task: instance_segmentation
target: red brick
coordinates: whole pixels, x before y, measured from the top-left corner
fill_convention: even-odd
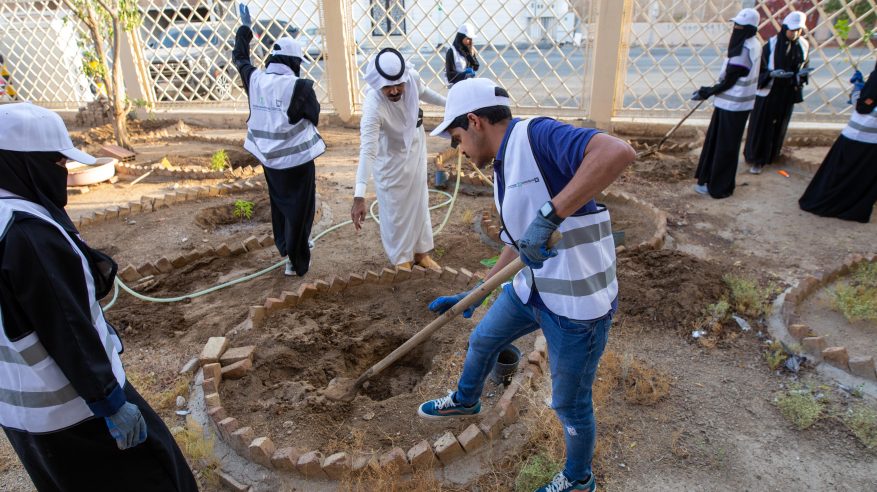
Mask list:
[[[239,429],[239,424],[237,420],[233,417],[226,417],[226,418],[217,423],[221,435],[225,441],[229,441],[233,432]]]
[[[259,238],[259,243],[262,248],[267,247],[274,244],[274,240],[272,236],[268,235],[266,235]]]
[[[805,350],[818,361],[822,361],[822,352],[827,346],[827,340],[821,336],[815,337],[806,337],[802,339],[802,344]]]
[[[378,282],[380,284],[385,285],[393,283],[396,275],[396,269],[384,268],[381,272]]]
[[[502,397],[498,402],[496,411],[498,411],[505,425],[510,425],[516,423],[519,417],[519,413],[517,404],[514,399]]]
[[[347,281],[348,286],[352,287],[355,286],[360,285],[364,283],[364,277],[358,274],[350,274]]]
[[[217,381],[217,382],[221,382],[222,378],[221,373],[221,365],[217,362],[212,362],[203,366],[204,379],[213,379]]]
[[[242,242],[244,247],[247,251],[254,251],[262,248],[262,247],[258,239],[254,236],[250,236]]]
[[[253,364],[250,359],[244,359],[222,368],[222,377],[229,379],[239,379],[245,376],[252,368]]]
[[[316,288],[318,293],[319,292],[326,292],[328,291],[330,286],[329,283],[324,280],[320,279],[316,280],[313,284]]]
[[[456,277],[455,284],[461,287],[466,287],[473,282],[473,274],[468,270],[464,268],[460,268],[458,276]]]
[[[212,407],[208,409],[208,416],[217,424],[221,421],[228,417],[223,407],[221,406],[215,406],[217,407]]]
[[[439,276],[440,280],[450,282],[454,281],[458,275],[458,271],[450,267],[445,266],[442,270]]]
[[[822,350],[822,357],[824,361],[845,371],[849,371],[849,358],[847,350],[845,347],[828,347]]]
[[[219,386],[217,380],[212,378],[208,378],[210,379],[205,379],[202,383],[202,388],[205,393],[209,393],[218,392]]]
[[[199,357],[199,362],[203,365],[211,363],[218,363],[221,356],[227,348],[229,343],[227,337],[210,337],[204,347]]]
[[[478,425],[482,432],[490,439],[496,439],[500,434],[503,428],[503,420],[499,412],[490,412],[486,417],[481,420]]]
[[[264,319],[267,313],[267,311],[264,306],[251,306],[249,314],[250,319],[255,327],[259,326]]]
[[[436,458],[429,441],[423,440],[412,447],[407,453],[407,458],[409,462],[414,470],[428,469],[433,467]]]
[[[239,244],[231,246],[230,247],[230,255],[233,256],[239,256],[245,254],[247,251],[243,244]]]
[[[297,468],[297,464],[300,457],[308,451],[301,448],[291,447],[285,447],[275,451],[271,458],[272,466],[277,469],[289,471],[295,471]]]
[[[456,438],[466,453],[471,453],[483,446],[486,441],[486,437],[481,430],[476,424],[471,424]]]
[[[221,402],[219,394],[214,392],[214,393],[205,394],[204,399],[205,404],[208,408],[213,407],[221,406]]]
[[[439,460],[446,466],[461,456],[465,454],[463,448],[457,440],[453,433],[447,432],[434,443],[435,453]]]
[[[282,291],[280,298],[285,308],[292,308],[298,305],[300,299],[297,293],[287,291]]]
[[[267,313],[271,313],[279,310],[284,308],[284,301],[278,298],[272,298],[270,297],[266,299],[264,306]]]
[[[157,275],[157,274],[161,273],[153,263],[147,262],[137,268],[137,271],[143,276]]]
[[[416,279],[424,278],[426,274],[427,270],[427,269],[418,265],[416,265],[412,267],[412,273],[411,278]]]
[[[131,283],[135,281],[140,279],[142,276],[133,265],[129,264],[117,274],[123,282],[127,283]]]
[[[317,292],[316,286],[310,283],[307,283],[300,285],[298,293],[300,301],[305,300],[309,298],[313,298]]]
[[[789,334],[797,340],[800,341],[807,337],[811,337],[811,331],[809,325],[803,324],[793,324],[788,327]]]
[[[365,273],[364,283],[378,283],[380,276],[379,274],[370,270]]]
[[[871,356],[856,356],[849,358],[849,364],[850,372],[856,376],[874,381],[877,380],[877,372],[875,372],[875,367],[874,358]]]
[[[328,478],[322,468],[322,463],[323,455],[318,451],[311,451],[302,455],[299,459],[297,464],[297,468],[301,474],[308,478]]]
[[[412,272],[410,268],[406,267],[397,267],[396,270],[394,282],[403,282],[411,278],[411,274]]]
[[[218,478],[221,483],[226,487],[234,491],[241,492],[245,492],[251,489],[248,486],[241,483],[234,478],[230,475],[220,470],[215,470],[214,472]]]
[[[268,468],[272,468],[272,464],[271,459],[275,451],[275,446],[269,437],[258,437],[251,442],[249,446],[249,457],[254,462]]]
[[[249,346],[230,348],[220,357],[220,363],[222,366],[226,366],[242,360],[247,359],[252,362],[254,357],[255,346],[251,345]]]
[[[395,447],[380,457],[379,462],[380,468],[385,472],[396,475],[402,475],[409,474],[411,471],[410,463],[409,465],[405,451],[398,447]]]
[[[349,456],[344,452],[339,452],[326,457],[322,465],[323,470],[330,480],[340,480],[349,474],[351,470],[351,465]]]
[[[247,454],[249,445],[254,440],[254,430],[250,427],[241,427],[231,433],[231,445],[242,454]]]
[[[220,245],[215,248],[215,254],[220,257],[226,257],[231,256],[232,253],[230,247],[225,243],[221,243]]]
[[[329,288],[329,293],[336,293],[340,292],[346,288],[347,284],[344,280],[339,277],[335,276],[331,280]]]

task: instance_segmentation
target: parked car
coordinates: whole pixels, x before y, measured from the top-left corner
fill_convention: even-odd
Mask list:
[[[159,40],[154,39],[148,42],[144,54],[149,67],[150,78],[154,81],[157,99],[170,101],[206,99],[211,100],[227,99],[230,95],[233,77],[233,67],[229,60],[232,45],[231,34],[227,28],[204,25],[190,25],[169,28]]]

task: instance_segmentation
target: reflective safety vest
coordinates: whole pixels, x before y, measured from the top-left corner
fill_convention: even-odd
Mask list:
[[[285,169],[297,166],[311,161],[325,152],[326,146],[313,123],[303,118],[293,125],[289,123],[287,111],[293,96],[295,84],[298,79],[294,74],[274,73],[258,70],[253,72],[250,79],[249,94],[250,116],[248,120],[248,131],[244,148],[253,154],[264,166],[274,169]]]
[[[850,139],[865,143],[873,144],[877,144],[877,108],[868,114],[861,114],[855,111],[855,100],[852,115],[847,125],[841,132],[844,136]]]
[[[47,352],[34,331],[17,340],[9,340],[0,320],[0,425],[33,433],[44,433],[62,430],[94,416],[84,400],[78,394],[52,357]],[[125,383],[125,374],[119,354],[122,349],[122,344],[116,333],[105,321],[101,307],[96,298],[93,278],[86,258],[63,228],[53,220],[44,207],[22,199],[2,197],[0,201],[0,241],[12,223],[13,212],[21,212],[38,218],[55,227],[65,238],[80,258],[90,302],[90,312],[94,329],[102,342],[116,379],[122,388]]]
[[[768,42],[770,55],[768,61],[766,70],[771,73],[775,68],[775,50],[777,42],[777,35],[771,37]],[[799,36],[797,42],[801,49],[803,54],[803,61],[802,66],[805,64],[808,58],[809,48],[809,43],[803,36]],[[761,97],[765,97],[769,94],[773,84],[773,78],[770,78],[766,86],[757,90],[757,95]]]
[[[744,77],[739,78],[733,86],[724,92],[716,95],[714,105],[719,108],[729,111],[751,111],[754,107],[757,89],[757,84],[760,70],[761,48],[755,36],[746,39],[744,46],[748,51],[751,67],[748,75]],[[730,59],[726,59],[719,79],[724,79]]]
[[[545,306],[555,314],[576,320],[591,320],[607,315],[618,292],[615,250],[609,213],[605,206],[599,205],[597,212],[568,216],[557,229],[564,235],[557,247],[559,255],[545,261],[543,268],[535,270],[526,267],[514,277],[513,286],[518,297],[525,303],[529,300],[534,283]],[[494,180],[494,196],[504,227],[504,240],[514,242],[521,238],[543,204],[551,198],[545,179],[532,151],[528,130],[531,120],[522,120],[516,124],[509,135],[500,169],[503,179]],[[503,200],[500,204],[497,187],[501,181],[505,187]]]

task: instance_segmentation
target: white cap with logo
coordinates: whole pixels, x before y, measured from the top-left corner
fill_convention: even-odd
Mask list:
[[[737,24],[747,26],[758,27],[760,17],[758,13],[755,9],[749,8],[744,8],[731,20]]]
[[[805,27],[807,18],[805,14],[799,11],[795,11],[790,13],[784,18],[783,23],[789,30],[797,30]]]
[[[449,90],[446,100],[444,120],[431,132],[431,136],[439,136],[445,138],[450,138],[447,128],[456,118],[479,109],[496,106],[511,106],[511,101],[506,91],[488,78],[470,78],[457,83]]]
[[[30,103],[0,104],[0,149],[19,152],[58,152],[75,161],[88,165],[94,165],[96,160],[93,156],[74,148],[65,124],[59,115],[51,111]]]
[[[303,64],[308,64],[308,62],[303,55],[303,49],[301,43],[293,38],[286,36],[276,40],[271,53],[273,55],[278,55],[296,57],[301,59]]]

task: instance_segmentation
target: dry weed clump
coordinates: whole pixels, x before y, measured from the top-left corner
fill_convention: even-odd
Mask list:
[[[640,405],[654,405],[663,399],[669,394],[670,386],[670,379],[667,374],[646,366],[641,361],[634,359],[630,363],[626,368],[624,380],[624,396],[626,401]]]
[[[212,437],[207,437],[203,428],[192,418],[187,418],[186,427],[174,427],[171,431],[178,445],[192,467],[208,485],[214,488],[218,487],[218,477],[215,472],[220,468],[220,462],[214,454],[214,441]]]
[[[869,449],[877,449],[877,411],[864,405],[858,405],[850,410],[843,420],[844,423],[863,445]]]
[[[776,399],[776,404],[784,418],[800,430],[808,428],[821,418],[823,413],[823,403],[817,399],[810,388],[802,385],[796,385],[786,392],[779,395]]]

